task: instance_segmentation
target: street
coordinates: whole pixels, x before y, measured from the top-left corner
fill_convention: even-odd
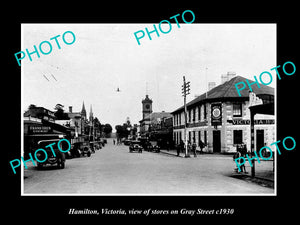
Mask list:
[[[28,169],[24,171],[24,194],[72,194],[77,195],[84,194],[135,195],[133,194],[186,195],[203,195],[207,194],[211,195],[234,194],[274,194],[274,189],[231,177],[234,167],[234,163],[231,155],[200,155],[196,158],[184,158],[162,153],[143,152],[142,154],[138,153],[129,153],[128,146],[120,145],[113,145],[112,139],[108,139],[108,144],[100,150],[96,150],[96,152],[89,157],[84,157],[67,159],[65,169],[58,169],[48,166],[39,170],[28,162]]]

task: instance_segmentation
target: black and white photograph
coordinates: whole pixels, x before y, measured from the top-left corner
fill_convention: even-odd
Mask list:
[[[298,117],[297,92],[296,21],[293,4],[286,2],[264,5],[260,2],[215,2],[204,4],[200,2],[195,6],[176,3],[157,4],[150,2],[128,3],[98,4],[85,2],[38,3],[28,2],[5,8],[3,53],[5,70],[2,77],[3,153],[3,164],[6,176],[3,193],[6,197],[4,203],[3,220],[12,222],[19,217],[23,222],[88,223],[110,223],[140,220],[158,223],[177,221],[186,224],[191,222],[214,224],[216,219],[220,222],[240,223],[250,220],[260,224],[273,222],[288,217],[291,221],[297,214],[298,207],[292,204],[298,197],[297,173],[299,156],[296,143]]]
[[[276,81],[267,75],[259,76],[263,71],[267,71],[276,66],[276,24],[189,24],[181,20],[179,24],[167,22],[159,25],[147,24],[22,24],[22,49],[26,48],[25,57],[21,60],[22,72],[23,156],[28,168],[22,168],[22,194],[27,195],[276,195],[276,147],[271,145],[271,152],[266,148],[261,154],[266,160],[258,159],[242,161],[248,155],[252,158],[251,140],[257,150],[276,142]],[[55,153],[51,153],[50,144],[58,143],[62,138],[69,141],[69,152],[61,153],[56,145]],[[262,110],[254,117],[254,131],[250,129],[251,110],[252,106],[261,106]],[[29,152],[36,163],[30,161]]]

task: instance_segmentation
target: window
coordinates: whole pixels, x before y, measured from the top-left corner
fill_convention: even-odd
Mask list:
[[[179,125],[181,125],[181,114],[182,113],[178,114],[179,118]]]
[[[207,131],[205,129],[204,134],[204,144],[207,145]]]
[[[199,106],[198,109],[198,121],[202,120],[201,119],[201,106]]]
[[[240,103],[234,103],[233,106],[233,117],[242,117],[242,104]]]
[[[243,134],[242,130],[234,130],[233,133],[233,144],[241,144],[243,141]]]
[[[202,105],[204,106],[204,120],[208,119],[207,118],[207,115],[206,104]]]
[[[192,119],[194,123],[196,120],[196,108],[193,108],[193,119]]]

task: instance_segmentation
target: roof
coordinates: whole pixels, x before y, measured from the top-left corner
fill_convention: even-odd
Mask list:
[[[68,116],[70,119],[74,119],[76,117],[81,117],[81,113],[79,112],[67,112]]]
[[[154,112],[148,115],[142,120],[140,121],[147,120],[151,119],[151,121],[157,121],[158,118],[161,118],[172,117],[172,114],[170,112],[166,112],[162,111],[164,112]]]
[[[224,84],[219,85],[207,92],[207,98],[205,93],[199,96],[191,101],[187,103],[187,106],[190,106],[199,102],[204,101],[209,101],[218,99],[220,100],[231,99],[229,98],[242,99],[249,98],[249,92],[250,90],[247,84],[247,79],[250,84],[254,82],[255,81],[251,80],[245,78],[241,76],[236,76],[234,77],[228,81],[223,83]],[[260,88],[255,84],[251,86],[253,92],[257,95],[274,95],[274,88],[264,85],[260,83]],[[240,90],[240,97],[236,89],[235,84],[239,83],[240,82],[244,82],[246,87],[242,90]],[[183,110],[184,106],[181,106],[181,107],[172,112],[172,114],[178,111],[179,111]]]

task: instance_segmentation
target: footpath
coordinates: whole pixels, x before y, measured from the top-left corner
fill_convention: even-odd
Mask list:
[[[269,187],[274,188],[274,180],[275,176],[273,168],[273,163],[272,159],[267,161],[261,161],[261,163],[255,162],[255,178],[251,177],[251,167],[246,165],[246,169],[247,173],[238,173],[233,171],[231,175],[231,177],[237,178],[238,179],[242,179],[246,181],[253,182],[260,184],[260,185]],[[233,159],[232,158],[233,156],[232,154],[212,153],[205,153],[205,152],[200,154],[200,151],[197,151],[197,158],[201,159],[205,158],[209,159],[220,158],[228,159],[229,158]],[[173,149],[168,150],[164,149],[161,149],[160,153],[162,154],[166,154],[171,156],[178,157],[185,157],[185,156],[184,152],[181,152],[179,156],[177,156],[177,151]],[[190,157],[194,158],[194,157],[193,153],[190,153]],[[234,167],[234,161],[232,160],[233,163],[233,169]]]

